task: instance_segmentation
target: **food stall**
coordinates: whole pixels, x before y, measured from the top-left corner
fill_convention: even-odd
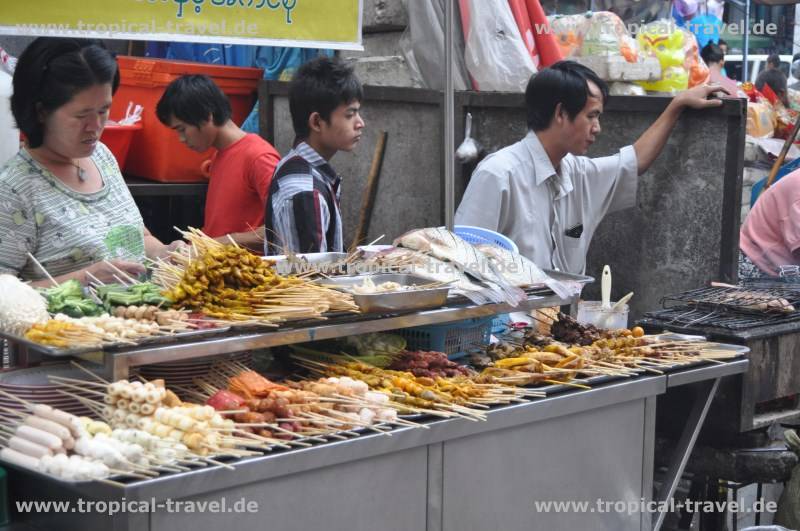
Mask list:
[[[32,469],[6,459],[14,500],[103,502],[85,510],[20,513],[16,516],[37,528],[167,529],[252,529],[258,527],[303,531],[317,526],[338,529],[549,529],[568,527],[594,529],[659,529],[664,513],[629,505],[652,501],[656,398],[671,388],[693,385],[701,391],[687,413],[685,430],[671,457],[670,469],[655,502],[670,499],[721,379],[747,370],[746,350],[719,344],[712,346],[715,358],[705,352],[708,345],[686,347],[687,338],[657,336],[632,343],[632,349],[661,345],[666,351],[653,351],[653,360],[633,362],[635,368],[612,373],[580,366],[590,354],[556,350],[564,365],[534,376],[503,373],[503,378],[532,378],[532,386],[491,383],[495,398],[471,407],[451,403],[448,410],[423,411],[372,424],[351,419],[346,423],[309,417],[297,421],[305,425],[287,439],[271,437],[261,445],[244,444],[225,423],[218,428],[240,444],[154,466],[123,471],[94,480],[64,480],[51,470]],[[68,335],[59,335],[61,325],[2,335],[12,343],[16,361],[31,364],[50,358],[81,358],[84,370],[92,362],[102,363],[107,384],[87,377],[78,384],[73,377],[47,379],[47,383],[90,409],[95,422],[113,424],[113,416],[89,403],[112,398],[115,384],[133,384],[137,374],[184,369],[194,363],[240,368],[238,354],[249,350],[435,325],[571,304],[581,291],[558,295],[550,286],[527,286],[523,296],[513,301],[497,300],[478,303],[462,297],[448,298],[441,307],[363,313],[326,307],[310,317],[244,323],[205,312],[215,326],[111,341],[99,321],[101,345],[75,347],[69,319]],[[611,502],[611,509],[562,513],[535,506],[535,501],[597,501]],[[453,213],[452,161],[448,156],[445,207],[446,218]],[[193,420],[162,412],[159,428]],[[547,273],[558,281],[584,283],[591,279]],[[6,408],[25,412],[34,406],[7,399]],[[198,389],[188,394],[176,387],[185,404],[197,401]],[[670,351],[675,343],[692,351],[694,359]],[[269,424],[273,436],[289,429],[276,420]],[[149,502],[148,511],[133,510],[130,502]],[[208,503],[222,502],[224,510],[215,512]],[[521,351],[524,356],[547,352],[534,349]],[[146,385],[160,378],[145,377]],[[307,361],[300,366],[320,368]],[[53,340],[71,340],[53,346]],[[235,430],[249,428],[244,421]],[[159,284],[172,291],[175,285]]]
[[[208,454],[136,467],[94,480],[72,481],[2,458],[9,469],[13,500],[64,501],[108,509],[113,501],[148,502],[149,510],[91,510],[67,514],[45,512],[18,514],[23,521],[42,528],[176,529],[252,529],[267,518],[276,529],[299,530],[323,525],[335,528],[369,529],[380,519],[382,529],[453,529],[490,526],[494,522],[508,529],[553,528],[567,525],[607,529],[658,529],[662,515],[637,505],[652,500],[656,397],[677,386],[699,386],[702,392],[688,410],[684,437],[673,451],[672,466],[657,500],[670,498],[721,378],[747,370],[746,348],[706,343],[682,336],[639,337],[643,331],[607,331],[579,324],[563,314],[550,318],[548,336],[529,330],[517,341],[500,333],[507,346],[470,345],[490,356],[472,371],[442,359],[458,386],[474,390],[469,401],[404,403],[410,415],[390,416],[389,421],[336,420],[302,416],[297,405],[291,417],[303,426],[296,429],[276,419],[269,436],[256,443],[228,434],[236,448],[216,447]],[[360,296],[359,290],[325,291],[343,279],[327,274],[316,282],[278,275],[283,265],[259,259],[232,245],[223,246],[195,232],[186,234],[198,255],[175,256],[178,266],[165,263],[156,268],[154,279],[168,296],[189,307],[202,300],[211,327],[165,333],[181,319],[173,314],[156,335],[104,336],[94,348],[78,328],[90,322],[110,335],[109,317],[51,318],[20,333],[2,332],[30,361],[37,355],[103,361],[107,371],[91,376],[89,361],[80,362],[82,376],[67,376],[47,365],[49,387],[89,408],[95,420],[86,420],[87,431],[107,423],[116,430],[129,430],[130,409],[134,394],[137,366],[145,388],[158,382],[181,396],[183,410],[222,386],[242,392],[235,380],[248,366],[240,353],[251,349],[308,342],[460,321],[515,311],[557,307],[573,302],[590,278],[528,269],[539,281],[524,280],[525,291],[480,292],[495,299],[475,304],[475,287],[459,283],[450,289],[454,296],[413,309],[431,289],[442,289],[442,283]],[[215,268],[229,264],[234,254],[243,279],[267,275],[275,293],[260,292],[256,311],[273,304],[281,289],[309,290],[317,298],[346,308],[351,293],[359,311],[325,311],[314,320],[280,307],[282,316],[223,322],[209,294],[220,294],[212,280],[194,294],[200,268],[210,280],[222,274],[228,289],[241,285]],[[290,385],[320,393],[332,379],[313,380],[315,376],[347,375],[371,383],[370,374],[386,374],[369,386],[396,399],[415,385],[385,391],[407,377],[427,386],[443,385],[448,380],[414,375],[434,373],[382,373],[350,356],[307,357],[299,350]],[[339,265],[362,270],[377,262],[389,267],[392,256],[407,264],[410,258],[431,259],[433,250],[413,249],[415,238],[399,238],[397,247],[367,258],[346,257]],[[147,317],[121,291],[145,296],[145,285],[129,280],[127,287],[93,285],[94,294],[113,305],[113,315]],[[613,503],[609,510],[559,513],[535,506],[539,501],[599,501]],[[167,411],[166,401],[152,413],[155,423],[135,414],[134,425],[143,427],[195,422]],[[48,302],[86,309],[83,301],[65,301],[62,288],[50,288]],[[198,365],[202,365],[193,389],[173,383]],[[215,501],[228,505],[225,514],[188,510]],[[356,286],[383,286],[381,273],[366,273]],[[0,378],[5,413],[15,404],[7,391],[11,381]],[[386,306],[398,294],[413,306],[382,307],[368,297],[376,297]],[[413,351],[410,343],[402,356],[443,358],[444,354]],[[430,236],[446,233],[441,229],[423,229],[414,233]],[[492,511],[474,500],[491,496]],[[338,393],[314,400],[347,400]],[[297,430],[288,439],[274,439],[288,429]],[[18,416],[34,406],[17,403]],[[298,263],[319,273],[320,264]],[[183,322],[200,323],[205,319],[194,315]],[[239,423],[235,424],[240,431],[255,424]]]

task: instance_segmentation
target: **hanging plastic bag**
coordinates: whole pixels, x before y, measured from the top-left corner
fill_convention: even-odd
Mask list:
[[[710,72],[707,66],[700,56],[699,51],[699,47],[697,39],[695,35],[683,29],[684,37],[684,67],[688,73],[689,80],[688,84],[689,88],[704,84],[709,81]]]
[[[465,63],[477,90],[486,91],[498,91],[523,92],[531,76],[537,70],[524,44],[508,4],[506,0],[459,0],[462,19],[466,37],[465,54]]]
[[[527,6],[524,0],[508,0],[509,6],[516,23],[524,44],[529,53],[536,68],[540,68],[540,58],[537,50],[536,41],[533,28]]]
[[[400,41],[400,45],[407,64],[414,78],[424,87],[436,90],[443,90],[445,85],[444,74],[444,0],[403,0],[409,21]],[[454,40],[453,65],[454,86],[456,90],[466,90],[470,88],[469,76],[464,60],[464,42],[459,20],[457,16],[454,21],[456,35]]]
[[[0,46],[0,69],[8,74],[13,76],[14,72],[17,62],[17,58],[9,54]]]

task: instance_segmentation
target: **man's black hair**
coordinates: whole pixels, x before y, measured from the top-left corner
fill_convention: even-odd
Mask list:
[[[48,115],[70,101],[78,93],[95,85],[110,84],[114,94],[119,84],[119,69],[115,58],[100,41],[74,38],[54,38],[38,37],[25,49],[19,58],[13,77],[13,93],[11,97],[11,110],[18,128],[25,134],[29,147],[38,148],[43,144],[44,128],[40,114]]]
[[[768,55],[767,61],[767,65],[771,65],[775,68],[779,68],[780,66],[781,61],[779,55],[775,53]]]
[[[786,94],[787,86],[787,77],[780,69],[767,69],[760,72],[756,79],[755,84],[756,87],[760,92],[765,85],[769,85],[774,93],[779,96]]]
[[[719,46],[720,45],[710,42],[701,50],[701,56],[704,62],[708,65],[715,64],[719,63],[723,61],[725,55]]]
[[[724,46],[729,47],[728,43],[724,40],[725,39],[720,38],[717,43],[719,47],[720,47]]]
[[[560,61],[542,70],[531,77],[526,89],[525,98],[527,113],[527,123],[529,130],[540,131],[549,127],[556,110],[556,106],[560,103],[572,121],[585,106],[590,93],[588,83],[590,81],[598,87],[602,95],[603,103],[608,99],[608,86],[596,73],[587,67],[573,61]]]
[[[289,105],[295,134],[298,139],[307,139],[311,133],[308,123],[310,115],[315,112],[319,113],[322,119],[329,123],[333,111],[339,106],[363,99],[363,90],[360,82],[354,73],[352,68],[344,63],[340,59],[321,56],[306,63],[299,68],[291,82],[289,90]]]
[[[198,127],[207,122],[210,115],[215,126],[223,126],[231,117],[231,106],[227,97],[211,78],[205,75],[194,74],[182,76],[172,81],[165,90],[156,107],[156,113],[160,121],[168,127],[173,117],[193,126]]]

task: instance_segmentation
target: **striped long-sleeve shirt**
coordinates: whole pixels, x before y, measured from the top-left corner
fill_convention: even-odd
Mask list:
[[[265,254],[282,254],[287,250],[294,252],[339,252],[343,251],[342,226],[339,205],[341,179],[326,160],[305,142],[301,142],[280,161],[273,176],[266,205],[265,218]]]

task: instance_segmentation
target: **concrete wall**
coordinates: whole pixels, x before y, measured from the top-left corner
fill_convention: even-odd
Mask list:
[[[724,108],[704,112],[686,111],[679,121],[662,153],[648,172],[641,176],[636,207],[607,216],[596,232],[589,251],[586,274],[599,278],[604,263],[611,266],[613,279],[612,298],[616,299],[631,291],[636,292],[631,304],[632,318],[659,307],[663,295],[701,286],[711,280],[732,280],[737,249],[741,191],[742,153],[740,147],[744,141],[744,104],[738,102],[728,102]],[[670,99],[661,97],[629,98],[610,99],[601,120],[602,131],[588,156],[603,156],[615,153],[621,147],[632,143],[654,122]],[[526,134],[521,96],[498,97],[477,95],[465,97],[466,109],[473,113],[473,136],[490,152],[517,140]],[[584,299],[599,299],[599,282],[584,291]],[[468,168],[457,181],[465,183],[472,168]]]

